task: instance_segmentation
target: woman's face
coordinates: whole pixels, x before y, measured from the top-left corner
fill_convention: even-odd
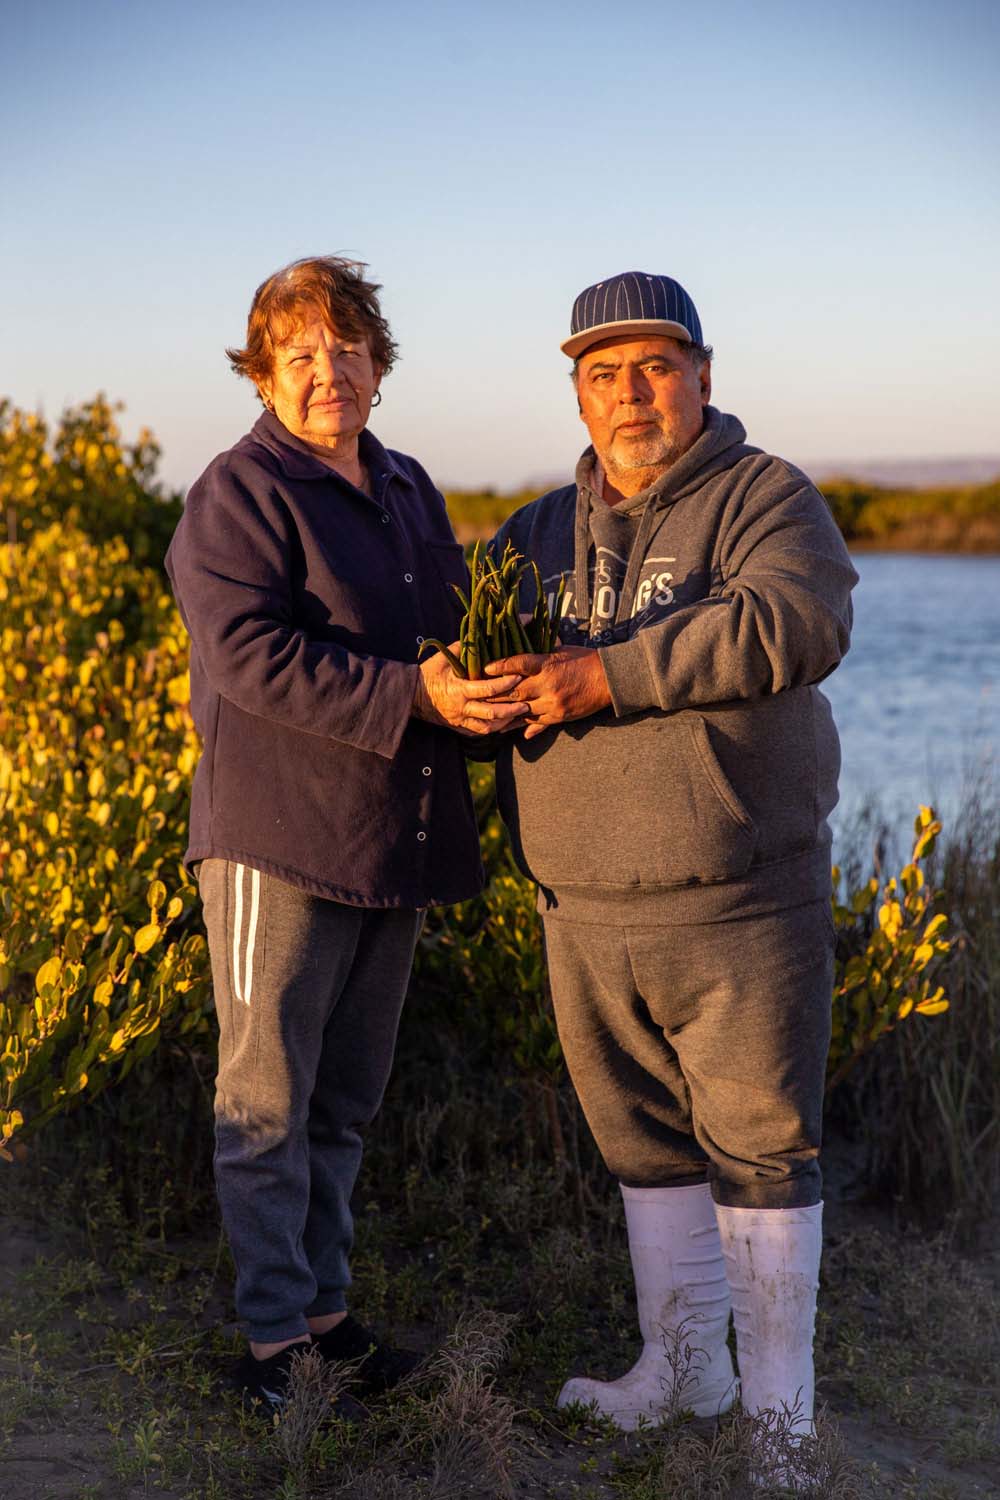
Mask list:
[[[335,448],[359,434],[366,425],[373,398],[381,380],[381,371],[373,360],[366,337],[341,337],[317,310],[306,310],[301,320],[291,325],[276,347],[271,379],[261,382],[259,391],[291,434],[315,446]]]

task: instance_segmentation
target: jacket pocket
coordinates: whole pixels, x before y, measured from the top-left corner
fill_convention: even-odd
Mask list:
[[[466,591],[468,580],[464,549],[459,542],[440,542],[427,540],[425,544],[432,558],[441,580],[448,588],[449,598],[456,603],[458,602],[449,586],[454,584]]]
[[[434,566],[429,570],[430,588],[423,593],[423,621],[421,628],[426,635],[439,637],[447,643],[458,636],[463,607],[455,591],[455,587],[461,588],[468,598],[469,583],[463,546],[456,542],[434,541],[426,540],[424,544]]]

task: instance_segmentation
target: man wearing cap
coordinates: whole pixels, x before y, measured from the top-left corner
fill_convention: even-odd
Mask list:
[[[743,1405],[751,1413],[792,1411],[797,1430],[809,1431],[813,1405],[812,1341],[821,1241],[820,1129],[831,1004],[833,938],[828,814],[836,803],[839,748],[829,706],[817,687],[848,650],[854,570],[827,504],[802,471],[747,444],[742,423],[711,406],[711,357],[691,297],[669,277],[635,272],[612,277],[577,297],[567,342],[580,414],[590,436],[574,481],[516,512],[498,534],[538,563],[549,596],[567,578],[560,648],[553,656],[517,656],[486,670],[525,674],[513,695],[531,705],[528,728],[503,744],[496,769],[500,804],[521,867],[538,882],[556,1017],[567,1063],[604,1160],[621,1182],[643,1344],[637,1365],[620,1379],[573,1378],[562,1389],[558,1404],[591,1403],[626,1430],[679,1405],[712,1416],[731,1405],[736,1385],[725,1333],[734,1310]],[[676,1352],[688,1348],[691,1365],[678,1378]]]

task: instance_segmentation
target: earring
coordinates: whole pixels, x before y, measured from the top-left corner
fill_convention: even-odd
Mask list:
[[[380,390],[376,390],[370,403],[372,407],[376,407],[381,404],[382,396]]]

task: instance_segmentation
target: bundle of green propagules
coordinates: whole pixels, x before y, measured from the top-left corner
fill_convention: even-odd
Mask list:
[[[465,610],[460,627],[458,656],[438,639],[427,638],[421,647],[421,654],[430,649],[438,649],[447,657],[456,674],[465,679],[480,679],[487,664],[523,653],[550,653],[558,643],[558,627],[565,591],[565,578],[561,579],[550,614],[537,565],[526,561],[509,540],[499,564],[491,548],[482,549],[477,541],[471,564],[471,598],[456,585],[451,585]],[[518,605],[521,579],[529,569],[533,572],[536,589],[536,603],[530,619],[520,620]]]

